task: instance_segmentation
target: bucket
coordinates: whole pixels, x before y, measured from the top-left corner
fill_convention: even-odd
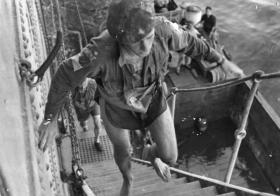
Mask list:
[[[186,20],[188,22],[194,25],[198,24],[201,20],[202,15],[202,11],[200,7],[199,6],[195,6],[191,5],[192,6],[188,6],[185,8],[185,12],[184,17]]]
[[[217,67],[208,71],[206,76],[209,81],[213,83],[226,80],[227,79],[227,75],[225,71],[220,67]]]

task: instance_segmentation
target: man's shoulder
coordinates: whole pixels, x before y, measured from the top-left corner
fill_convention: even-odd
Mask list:
[[[160,36],[167,36],[171,33],[170,32],[178,30],[179,31],[180,31],[180,27],[181,28],[179,24],[175,23],[172,22],[165,17],[163,16],[156,16],[155,19],[155,26],[156,34]]]
[[[217,18],[213,15],[210,16],[212,20],[216,19]]]
[[[207,16],[208,15],[204,14],[202,16],[202,20],[204,20]]]

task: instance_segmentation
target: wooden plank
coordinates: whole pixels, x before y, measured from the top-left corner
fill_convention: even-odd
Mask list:
[[[157,183],[147,184],[145,186],[139,187],[134,187],[132,191],[132,195],[142,195],[144,193],[150,192],[154,190],[163,189],[161,188],[167,189],[171,188],[176,185],[180,184],[184,184],[186,181],[186,179],[184,178],[180,178],[178,179],[171,179],[171,181],[167,183],[162,181],[158,181]]]

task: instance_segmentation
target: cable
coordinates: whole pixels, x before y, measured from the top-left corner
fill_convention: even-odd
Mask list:
[[[78,16],[82,30],[82,35],[83,33],[84,40],[87,45],[88,41],[87,43],[87,37],[86,36],[84,24],[83,24],[81,16],[78,5],[77,0],[74,0],[78,15]]]

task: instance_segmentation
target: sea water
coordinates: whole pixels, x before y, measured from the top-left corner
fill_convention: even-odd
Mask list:
[[[207,131],[199,135],[195,128],[182,129],[176,130],[177,134],[179,154],[178,161],[178,167],[183,170],[204,176],[224,181],[230,159],[232,152],[232,147],[234,143],[234,132],[236,128],[229,118],[225,118],[214,122],[209,122]],[[244,141],[241,146],[236,164],[232,176],[230,183],[235,185],[263,192],[275,193],[274,192],[269,180],[261,168],[254,156]]]

